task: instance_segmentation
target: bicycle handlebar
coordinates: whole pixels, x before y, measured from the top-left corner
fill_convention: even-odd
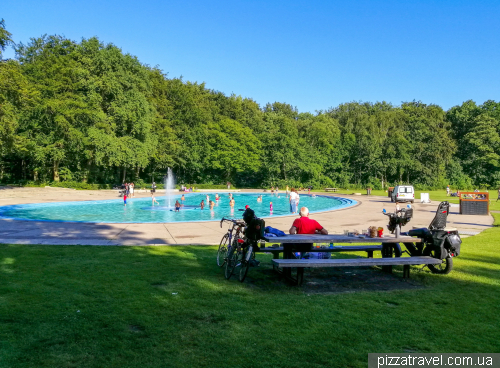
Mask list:
[[[225,222],[230,222],[234,224],[234,225],[238,225],[243,226],[244,224],[245,223],[241,220],[236,220],[228,218],[223,217],[220,222],[220,226],[222,229],[222,223]]]

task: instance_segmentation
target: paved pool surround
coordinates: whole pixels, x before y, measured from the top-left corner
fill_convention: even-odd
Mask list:
[[[220,239],[227,229],[225,225],[220,229],[219,221],[176,223],[131,223],[111,224],[29,221],[0,219],[0,243],[11,244],[122,245],[195,245],[219,244]],[[382,215],[382,209],[392,212],[395,206],[387,197],[373,196],[360,196],[332,194],[332,196],[354,199],[358,202],[355,206],[338,210],[311,214],[311,218],[317,219],[330,233],[343,233],[344,230],[365,229],[369,226],[382,226],[386,230],[387,216]],[[83,191],[58,188],[20,188],[0,187],[0,206],[33,203],[40,203],[70,201],[88,201],[120,198],[117,190]],[[476,233],[493,226],[493,218],[489,216],[458,215],[459,206],[452,206],[447,224],[463,232]],[[414,227],[426,227],[432,221],[439,201],[428,204],[414,203],[414,217],[402,231],[406,231]],[[281,217],[266,218],[266,224],[287,232],[297,215],[290,215]],[[150,197],[149,192],[136,193],[136,197]],[[329,195],[318,191],[317,195]],[[255,192],[255,190],[249,191],[242,190],[241,192]],[[228,193],[220,189],[219,193]]]

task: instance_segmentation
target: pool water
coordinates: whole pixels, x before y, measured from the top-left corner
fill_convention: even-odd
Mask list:
[[[170,202],[173,206],[176,200],[184,204],[184,208],[177,212],[167,206],[165,196],[156,197],[159,205],[152,206],[152,198],[128,198],[126,207],[122,199],[91,201],[46,203],[14,205],[0,207],[0,217],[25,220],[72,222],[107,223],[162,223],[183,222],[216,221],[224,217],[241,218],[243,210],[247,204],[253,209],[258,217],[273,217],[291,215],[289,201],[284,194],[279,196],[265,193],[234,193],[235,206],[232,210],[229,205],[229,194],[220,194],[221,199],[215,202],[215,193],[205,193],[185,193],[185,201],[181,202],[181,194],[171,195]],[[348,207],[358,203],[353,200],[339,197],[313,196],[301,194],[299,207],[306,206],[311,213],[338,209]],[[206,199],[207,195],[216,203],[214,209],[210,210]],[[203,199],[206,207],[201,211],[200,204]],[[262,195],[262,202],[257,202],[258,195]],[[270,202],[273,202],[273,211],[270,211]]]

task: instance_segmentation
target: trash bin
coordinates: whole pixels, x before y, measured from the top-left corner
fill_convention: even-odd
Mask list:
[[[460,214],[467,215],[489,215],[489,192],[460,192]]]
[[[390,198],[392,197],[392,193],[394,189],[394,187],[389,187],[388,190],[388,197]]]
[[[367,187],[366,189],[367,191],[367,195],[371,195],[372,188],[371,187]]]

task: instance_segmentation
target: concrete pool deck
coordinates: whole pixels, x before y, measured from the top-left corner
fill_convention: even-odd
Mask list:
[[[4,219],[0,219],[0,244],[101,245],[197,245],[218,244],[222,236],[228,230],[226,225],[220,228],[219,221],[209,222],[167,223],[97,224],[89,223],[28,221]],[[373,226],[381,226],[385,229],[384,233],[388,233],[386,226],[389,220],[382,213],[382,209],[392,212],[395,206],[388,198],[379,196],[327,194],[319,191],[317,194],[351,198],[359,202],[357,206],[339,210],[310,214],[315,219],[331,233],[341,233],[345,230],[361,230]],[[16,204],[113,199],[120,198],[117,190],[81,191],[59,188],[26,188],[0,187],[0,206],[12,205]],[[493,226],[493,216],[482,216],[460,215],[458,205],[451,207],[447,225],[457,228],[463,235],[473,235]],[[427,227],[434,217],[438,202],[427,204],[417,203],[418,199],[414,204],[414,217],[402,231],[406,231],[414,227]],[[297,215],[284,216],[286,217],[265,218],[266,224],[287,232]],[[137,193],[136,198],[149,197],[149,193]],[[264,192],[253,190],[242,190],[239,192]]]

